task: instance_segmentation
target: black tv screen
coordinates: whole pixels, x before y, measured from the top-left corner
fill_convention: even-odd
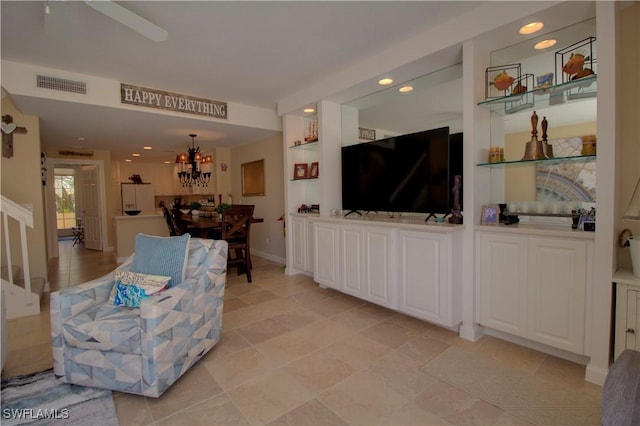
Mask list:
[[[450,162],[449,127],[436,129],[388,138],[376,141],[348,146],[342,148],[342,209],[349,211],[417,212],[445,214],[451,211],[451,190],[453,179]],[[460,148],[460,173],[462,161]]]

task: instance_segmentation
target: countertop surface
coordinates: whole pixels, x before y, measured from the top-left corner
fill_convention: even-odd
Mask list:
[[[162,212],[157,212],[153,213],[141,213],[137,215],[131,216],[133,215],[126,215],[114,216],[115,221],[116,220],[127,220],[144,219],[162,217]]]

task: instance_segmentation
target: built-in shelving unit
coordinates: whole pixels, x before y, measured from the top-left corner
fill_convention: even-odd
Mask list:
[[[518,160],[498,162],[492,162],[478,163],[477,166],[494,167],[499,167],[509,165],[530,164],[535,163],[552,165],[567,162],[587,162],[596,160],[596,155],[579,155],[581,156],[559,157],[541,159],[523,160]]]
[[[491,112],[506,115],[529,110],[539,109],[555,105],[560,105],[592,98],[597,97],[597,77],[595,74],[585,77],[549,87],[535,89],[524,93],[488,99],[480,102],[476,105],[490,109]]]

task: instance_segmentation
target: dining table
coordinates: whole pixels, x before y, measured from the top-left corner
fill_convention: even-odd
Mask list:
[[[199,214],[201,215],[194,215],[190,213],[185,214],[181,212],[179,217],[182,222],[189,227],[198,229],[201,237],[207,238],[211,235],[215,235],[217,230],[218,235],[222,222],[220,216],[217,214],[210,216]],[[265,219],[258,217],[253,217],[250,223],[263,223]]]

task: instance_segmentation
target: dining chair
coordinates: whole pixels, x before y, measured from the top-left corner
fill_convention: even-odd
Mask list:
[[[239,206],[235,205],[222,211],[221,235],[222,239],[227,241],[229,245],[229,253],[227,263],[227,267],[236,265],[238,269],[238,275],[246,273],[248,282],[252,283],[251,270],[250,245],[250,235],[251,223],[255,205],[249,205]]]
[[[162,212],[169,228],[169,235],[173,237],[179,236],[189,232],[187,229],[179,224],[172,212],[167,208],[163,206]]]

